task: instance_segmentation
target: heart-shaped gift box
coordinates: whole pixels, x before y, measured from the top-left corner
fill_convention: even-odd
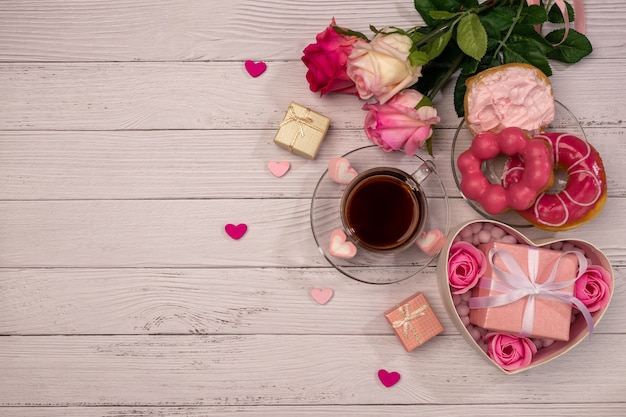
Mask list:
[[[589,329],[582,314],[577,314],[570,328],[570,336],[568,341],[556,341],[549,346],[538,349],[531,362],[526,366],[511,370],[506,370],[494,361],[472,336],[457,311],[449,283],[448,270],[448,265],[451,246],[460,239],[461,235],[468,235],[463,231],[467,228],[477,229],[476,224],[478,223],[482,226],[490,224],[503,230],[509,235],[515,237],[518,243],[539,248],[549,248],[553,246],[568,243],[584,251],[585,256],[592,265],[598,265],[604,268],[610,275],[610,293],[608,301],[612,296],[614,287],[614,275],[610,262],[602,252],[591,243],[578,239],[556,238],[549,238],[533,241],[528,238],[518,231],[505,224],[496,221],[483,219],[484,220],[475,220],[458,226],[451,231],[449,238],[440,255],[437,269],[439,290],[445,306],[454,324],[466,340],[483,358],[506,374],[515,374],[539,366],[559,357],[577,345],[589,335]],[[595,325],[599,323],[609,305],[607,301],[606,306],[590,314]]]

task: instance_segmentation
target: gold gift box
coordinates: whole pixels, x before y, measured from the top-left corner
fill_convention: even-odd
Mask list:
[[[274,141],[277,145],[295,154],[311,159],[315,157],[329,127],[331,119],[310,109],[291,101],[287,112],[275,136]]]

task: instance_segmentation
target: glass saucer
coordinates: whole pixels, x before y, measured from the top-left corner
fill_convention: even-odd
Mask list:
[[[496,215],[492,215],[486,212],[478,202],[469,199],[463,195],[460,186],[462,176],[458,169],[456,162],[459,156],[471,146],[473,136],[468,129],[463,118],[460,123],[453,138],[451,156],[451,163],[453,176],[457,187],[462,196],[475,211],[485,218],[498,221],[513,227],[531,227],[532,225],[513,210],[508,210],[503,213]],[[586,136],[582,127],[573,113],[562,104],[555,100],[555,117],[553,122],[547,127],[546,132],[559,132],[568,133],[582,139],[587,140]],[[499,184],[503,166],[507,156],[501,155],[500,156],[486,163],[483,168],[485,175],[490,182]]]
[[[357,247],[357,253],[353,258],[345,259],[332,256],[329,252],[330,236],[334,229],[343,229],[340,214],[340,200],[346,185],[338,183],[331,179],[327,169],[318,181],[312,196],[310,218],[313,236],[320,251],[324,256],[338,271],[351,278],[361,282],[376,284],[388,284],[398,282],[416,275],[432,262],[437,255],[427,255],[414,245],[403,251],[395,253],[376,253]],[[409,157],[402,151],[386,152],[376,145],[372,145],[356,149],[343,155],[358,173],[374,167],[390,166],[411,173],[418,169],[425,161],[418,156]],[[433,172],[421,185],[428,199],[428,217],[424,231],[438,229],[447,235],[449,228],[449,216],[448,199],[443,183],[437,173]]]

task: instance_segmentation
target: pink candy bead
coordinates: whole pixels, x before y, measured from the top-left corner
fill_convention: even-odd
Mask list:
[[[556,242],[552,244],[551,245],[551,249],[556,250],[560,250],[563,246],[563,242]]]
[[[481,339],[481,332],[475,327],[470,325],[468,328],[469,333],[474,340],[477,341]]]
[[[469,306],[463,302],[456,307],[457,312],[459,316],[469,316],[470,310]]]
[[[473,234],[472,228],[470,227],[464,227],[459,233],[459,235],[462,239],[471,238]]]
[[[502,237],[500,241],[504,243],[512,244],[516,244],[518,239],[511,235],[506,235]]]
[[[470,323],[469,318],[468,316],[462,316],[460,317],[463,324],[463,325],[467,327]]]
[[[474,223],[471,225],[470,226],[473,234],[476,234],[480,232],[481,231],[483,227],[483,223],[477,222],[478,223]]]
[[[478,234],[477,236],[480,243],[487,243],[491,241],[492,236],[490,232],[486,230],[481,230]]]
[[[499,227],[494,227],[490,230],[491,236],[495,239],[499,239],[505,236],[506,232],[502,229]]]
[[[458,306],[461,302],[461,295],[457,294],[453,294],[452,297],[453,302],[455,306]]]

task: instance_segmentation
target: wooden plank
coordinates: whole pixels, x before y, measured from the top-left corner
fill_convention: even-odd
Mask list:
[[[3,376],[0,380],[0,406],[136,406],[148,404],[155,406],[227,405],[232,406],[259,405],[355,405],[444,404],[506,404],[523,402],[527,404],[611,403],[622,401],[626,386],[626,358],[617,347],[626,343],[626,335],[597,335],[591,343],[582,343],[562,357],[515,378],[500,372],[467,346],[460,336],[438,336],[411,353],[407,353],[394,336],[301,335],[139,336],[64,337],[12,336],[0,338],[0,367]],[[380,368],[401,372],[401,381],[392,389],[387,389],[377,380],[376,373]],[[572,381],[585,381],[584,387],[575,388]]]
[[[122,131],[112,132],[36,131],[32,132],[0,131],[0,198],[7,200],[54,199],[155,199],[256,197],[261,198],[309,198],[329,159],[371,143],[361,130],[341,130],[331,129],[315,160],[309,160],[293,155],[273,144],[273,131],[262,132],[245,130],[211,131]],[[626,176],[617,174],[616,170],[626,158],[626,149],[621,145],[624,139],[624,128],[590,128],[585,130],[590,142],[599,150],[608,172],[608,190],[611,197],[626,197]],[[460,196],[452,175],[450,155],[455,129],[437,129],[434,149],[436,166],[450,196]],[[266,164],[271,160],[291,162],[291,170],[278,180],[268,170]],[[420,155],[427,157],[426,152],[421,150]]]
[[[367,285],[350,279],[329,268],[305,269],[290,268],[164,269],[141,268],[135,269],[0,269],[0,335],[42,335],[179,334],[291,334],[394,335],[382,313],[418,290],[423,292],[443,325],[446,335],[459,335],[448,315],[438,292],[435,266],[408,280],[391,285]],[[615,289],[612,303],[596,329],[596,334],[617,333],[626,334],[626,302],[626,270],[621,268],[616,271]],[[329,303],[320,306],[310,296],[311,288],[332,288],[335,294]]]
[[[268,130],[266,140],[270,140],[292,100],[331,117],[333,129],[362,129],[364,117],[362,103],[353,96],[337,95],[322,98],[310,92],[305,77],[306,69],[300,61],[278,61],[273,63],[261,77],[253,78],[246,73],[241,62],[137,63],[96,63],[0,64],[0,91],[4,92],[0,105],[0,130],[84,130],[223,129],[251,129]],[[623,127],[622,107],[626,89],[625,83],[616,83],[611,77],[596,77],[600,73],[618,73],[626,64],[626,59],[588,60],[578,63],[574,72],[565,67],[556,70],[552,78],[556,98],[573,112],[584,126]],[[453,108],[451,84],[434,100],[442,118],[441,127],[457,127],[460,122]]]
[[[356,417],[378,417],[382,415],[392,415],[398,417],[413,417],[417,415],[426,415],[436,417],[462,416],[471,417],[500,417],[514,410],[521,415],[548,415],[552,417],[570,417],[574,415],[592,415],[596,417],[615,417],[626,413],[626,405],[618,403],[609,404],[603,403],[571,404],[534,404],[519,403],[503,405],[474,404],[470,407],[463,405],[412,404],[408,405],[336,406],[320,405],[298,406],[217,406],[127,407],[0,407],[0,412],[15,417],[164,417],[203,417],[210,415],[249,417],[290,417],[295,415],[303,417],[335,416]]]
[[[309,218],[310,199],[234,199],[215,200],[4,201],[0,203],[3,220],[0,226],[0,264],[6,267],[279,267],[329,266],[327,261],[318,250],[312,237]],[[613,231],[624,229],[626,198],[609,199],[601,214],[595,220],[558,236],[586,240],[594,243],[618,266],[626,262],[626,246],[623,237]],[[450,216],[452,225],[480,217],[461,199],[450,199]],[[223,230],[226,223],[247,223],[249,232],[240,240],[230,239]],[[532,238],[558,235],[529,227],[523,232]],[[441,212],[443,200],[429,199],[433,213]]]
[[[119,0],[100,3],[65,0],[52,3],[40,0],[10,0],[0,3],[0,61],[129,61],[230,60],[259,59],[272,60],[299,59],[303,48],[314,41],[315,35],[326,27],[334,15],[340,25],[372,35],[368,26],[396,26],[406,29],[423,24],[411,1],[395,1],[392,8],[384,0],[369,0],[356,6],[342,2],[297,2],[282,0],[261,3],[251,0],[233,0],[229,2],[147,0]],[[622,22],[626,16],[620,0],[586,3],[588,35],[595,48],[592,58],[614,58],[623,56],[621,39],[626,35]]]

